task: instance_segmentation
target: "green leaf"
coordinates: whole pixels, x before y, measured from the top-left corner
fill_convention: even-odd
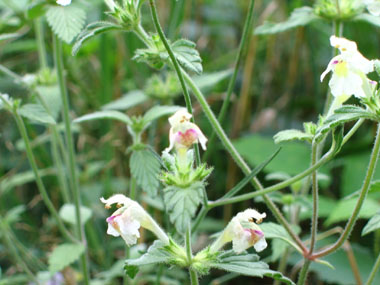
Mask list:
[[[181,188],[174,186],[169,186],[164,189],[164,199],[167,211],[170,217],[170,221],[174,224],[178,232],[183,233],[186,231],[187,227],[195,213],[203,198],[203,194],[204,186],[203,182],[197,181],[190,186],[186,188]]]
[[[176,106],[155,106],[145,113],[144,118],[143,116],[144,124],[147,124],[159,118],[160,117],[173,114],[174,113],[182,107]]]
[[[139,258],[137,259],[129,259],[125,260],[125,265],[124,269],[125,269],[127,274],[132,278],[134,278],[138,272],[140,266],[148,265],[152,264],[161,263],[166,263],[170,261],[171,255],[164,249],[165,245],[160,241],[156,240],[149,248],[147,252]]]
[[[362,236],[363,236],[376,230],[380,229],[380,212],[377,212],[368,222],[365,226],[362,231]]]
[[[21,36],[21,34],[17,33],[3,33],[1,34],[0,35],[0,41],[8,40],[11,39],[15,39]]]
[[[287,130],[281,131],[274,136],[274,140],[276,144],[284,141],[288,141],[297,140],[311,142],[312,138],[313,140],[313,135],[300,131],[301,130],[289,129],[291,130]]]
[[[85,24],[86,12],[80,8],[73,5],[64,6],[55,5],[49,7],[46,13],[47,22],[54,32],[59,38],[67,43],[71,43],[72,40],[79,34]]]
[[[41,16],[45,13],[47,4],[48,4],[46,0],[39,0],[33,3],[27,8],[26,15],[28,19],[33,19],[37,18]]]
[[[53,117],[49,115],[45,109],[40,105],[38,104],[24,104],[18,111],[20,115],[33,121],[37,123],[47,124],[51,124],[55,125],[57,123],[56,122]]]
[[[374,114],[358,106],[352,105],[345,105],[335,110],[333,115],[329,116],[323,123],[321,127],[317,129],[316,139],[319,140],[322,138],[325,133],[334,128],[347,122],[362,119],[360,118],[378,121],[378,117]]]
[[[120,25],[110,22],[103,21],[99,21],[97,22],[91,23],[80,33],[76,39],[72,49],[72,55],[75,56],[78,52],[85,41],[99,34],[113,30],[122,30],[122,28]]]
[[[60,217],[66,222],[75,225],[76,223],[76,217],[75,206],[72,204],[65,204],[60,208],[59,213]],[[80,208],[81,222],[83,225],[90,219],[92,215],[92,211],[91,209],[84,206],[81,206]]]
[[[60,114],[62,107],[62,102],[60,94],[58,85],[46,86],[45,86],[39,85],[41,86],[36,86],[36,90],[42,98],[48,107],[51,115],[54,119],[58,119],[58,117]]]
[[[313,8],[309,7],[302,7],[294,10],[286,21],[280,23],[276,23],[266,22],[262,25],[256,28],[254,33],[257,35],[274,34],[286,31],[300,26],[304,26],[316,20],[320,19],[314,12]]]
[[[338,202],[332,210],[329,216],[325,222],[325,225],[328,226],[335,223],[347,220],[350,218],[355,207],[358,199],[350,199],[348,200],[342,200]],[[358,217],[367,219],[372,217],[378,212],[380,204],[375,200],[368,197],[364,202]]]
[[[158,178],[161,166],[159,161],[154,153],[150,150],[146,148],[141,150],[133,150],[130,160],[130,167],[132,176],[136,179],[137,184],[146,192],[151,196],[156,196],[158,187],[159,187],[159,182]]]
[[[379,27],[380,27],[380,17],[376,16],[367,13],[363,13],[356,16],[351,20],[356,21],[361,21],[366,22],[374,26]]]
[[[213,88],[219,83],[227,78],[232,75],[232,71],[230,68],[229,70],[225,70],[217,72],[211,73],[205,73],[199,76],[194,76],[193,79],[194,82],[197,87],[204,92],[208,91]]]
[[[79,123],[87,121],[102,119],[106,119],[117,120],[122,122],[128,125],[132,125],[133,123],[129,116],[125,114],[118,111],[112,110],[108,110],[106,111],[100,111],[85,115],[78,118],[73,121],[75,123]]]
[[[201,58],[198,51],[196,49],[196,44],[191,41],[184,39],[179,39],[172,44],[172,48],[178,62],[183,68],[187,70],[192,71],[198,74],[201,74],[203,70],[201,62],[202,62]]]
[[[267,223],[261,223],[260,227],[264,233],[265,237],[269,239],[280,239],[292,246],[297,250],[301,252],[303,251],[294,243],[292,239],[284,228],[280,225],[270,222]],[[300,232],[299,227],[295,228],[296,232]]]
[[[139,90],[133,90],[124,95],[120,98],[107,104],[103,106],[102,107],[103,110],[119,110],[124,111],[128,109],[144,102],[148,100],[150,98],[141,91]]]
[[[74,262],[79,259],[80,255],[81,256],[85,249],[84,245],[80,244],[73,244],[67,243],[65,244],[59,245],[59,246],[55,248],[51,254],[48,259],[49,269],[50,273],[55,273],[62,270],[66,267]]]
[[[7,211],[4,219],[9,225],[19,220],[22,213],[23,214],[27,209],[25,205],[20,205],[15,207],[14,207],[10,209]]]
[[[211,263],[210,266],[219,269],[248,276],[257,277],[269,277],[283,282],[286,284],[294,284],[291,280],[284,276],[279,272],[271,270],[267,264],[261,261],[258,261],[259,257],[257,255],[253,254],[231,255],[229,251],[218,258],[218,262]]]

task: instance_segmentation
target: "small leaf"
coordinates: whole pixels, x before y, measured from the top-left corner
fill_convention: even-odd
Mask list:
[[[127,275],[132,279],[134,279],[137,274],[139,271],[139,270],[138,266],[130,265],[125,265],[124,268]]]
[[[181,39],[176,41],[172,44],[172,48],[177,60],[178,60],[179,64],[185,69],[192,71],[198,74],[201,74],[203,70],[201,62],[202,62],[199,53],[195,48],[196,44],[188,40],[184,39]]]
[[[361,21],[366,22],[374,26],[379,27],[380,27],[380,17],[376,16],[367,13],[363,13],[356,16],[351,20],[356,21]]]
[[[377,212],[368,222],[365,226],[362,231],[362,236],[363,236],[376,230],[380,229],[380,212]]]
[[[143,116],[144,124],[147,124],[159,118],[160,117],[173,114],[174,113],[182,107],[176,106],[155,106],[145,113],[144,118]]]
[[[75,206],[72,204],[64,204],[59,211],[59,216],[66,222],[75,225],[76,223],[76,217]],[[91,218],[92,214],[92,210],[84,206],[81,206],[80,208],[81,222],[83,225]]]
[[[159,161],[152,151],[148,149],[144,149],[140,150],[133,150],[130,160],[130,167],[132,176],[136,179],[137,184],[146,192],[151,196],[156,196],[159,185],[158,175],[159,175],[161,165]]]
[[[33,3],[27,8],[26,15],[28,19],[35,19],[41,16],[45,13],[47,4],[48,4],[46,0],[39,0]]]
[[[276,144],[285,141],[290,141],[295,140],[306,141],[310,142],[313,138],[313,135],[305,133],[299,130],[291,129],[289,130],[287,130],[281,131],[274,136],[274,140]]]
[[[55,248],[51,254],[48,259],[49,266],[49,270],[51,273],[55,273],[62,270],[66,267],[74,262],[79,259],[80,255],[81,256],[85,249],[83,245],[81,244],[73,244],[68,243],[60,245],[59,246]]]
[[[302,252],[302,251],[292,240],[292,239],[287,232],[283,227],[277,224],[270,222],[266,223],[264,223],[260,225],[260,227],[264,233],[265,237],[269,239],[277,238],[282,240],[286,242],[300,252]],[[299,228],[295,228],[297,233],[298,231],[299,233]]]
[[[18,111],[20,115],[33,121],[37,123],[47,124],[51,124],[55,125],[57,123],[56,122],[53,117],[48,114],[47,112],[41,105],[37,104],[25,104]]]
[[[102,119],[106,119],[117,120],[122,122],[128,125],[132,125],[133,124],[131,119],[130,118],[130,117],[125,114],[118,111],[110,110],[106,110],[108,111],[100,111],[85,115],[74,120],[73,122],[75,123],[79,123],[87,121]]]
[[[262,25],[256,28],[254,33],[257,35],[274,34],[286,31],[300,26],[304,26],[316,20],[320,19],[314,12],[313,8],[309,7],[302,7],[294,10],[286,21],[280,23],[276,23],[266,22]]]
[[[220,257],[219,258],[218,262],[211,263],[210,266],[216,268],[230,272],[237,273],[243,275],[255,277],[259,277],[263,278],[264,276],[272,278],[283,282],[286,284],[294,284],[291,280],[284,276],[279,272],[271,270],[267,264],[261,261],[258,261],[258,256],[253,254],[231,255],[225,254]]]
[[[54,32],[59,38],[67,43],[71,43],[72,40],[79,34],[85,24],[86,12],[80,8],[73,5],[63,6],[55,5],[49,7],[46,13],[47,22]]]
[[[80,33],[76,39],[72,49],[72,55],[75,56],[78,52],[85,41],[99,34],[113,30],[122,30],[122,28],[120,25],[109,22],[103,21],[99,21],[97,22],[91,23]]]
[[[125,111],[132,107],[133,107],[146,101],[150,98],[141,91],[139,90],[132,90],[118,99],[107,104],[103,106],[102,107],[103,110],[116,110]]]
[[[187,227],[195,213],[199,205],[201,204],[203,196],[203,191],[204,187],[203,182],[198,182],[193,183],[190,187],[185,188],[181,188],[174,186],[169,186],[164,189],[164,199],[167,211],[169,214],[171,223],[174,224],[178,232],[183,233],[186,231]]]
[[[217,72],[211,73],[205,73],[199,76],[194,76],[193,79],[194,82],[197,87],[204,92],[209,91],[209,90],[214,88],[217,84],[221,82],[233,74],[231,69],[228,70],[225,70]]]

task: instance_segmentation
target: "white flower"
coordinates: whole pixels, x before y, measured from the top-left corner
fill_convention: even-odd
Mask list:
[[[366,5],[368,10],[372,15],[376,16],[380,16],[380,1],[378,0],[364,0],[364,4]]]
[[[243,212],[238,213],[230,222],[225,229],[222,234],[214,243],[210,248],[210,252],[215,252],[219,250],[225,244],[232,241],[233,249],[236,253],[241,253],[253,245],[255,249],[258,253],[259,252],[265,249],[267,245],[263,232],[257,224],[261,224],[262,219],[266,217],[265,213],[260,214],[259,212],[253,209],[248,209]]]
[[[322,82],[324,78],[330,71],[334,72],[329,82],[332,94],[342,103],[352,95],[359,97],[365,97],[366,95],[363,89],[363,84],[367,84],[366,74],[373,71],[374,67],[373,62],[365,58],[357,49],[356,43],[343,38],[339,38],[335,36],[331,36],[330,41],[332,46],[340,50],[340,54],[336,56],[330,61],[326,70],[322,74],[320,78]]]
[[[62,6],[67,6],[71,4],[71,0],[57,0],[56,3]]]
[[[169,134],[169,138],[170,144],[168,148],[163,152],[168,152],[173,149],[173,147],[179,148],[183,148],[187,149],[193,144],[199,142],[204,150],[206,150],[207,139],[197,125],[190,122],[192,115],[188,113],[185,108],[181,108],[174,114],[169,118],[169,122],[171,126]]]
[[[100,198],[101,202],[105,203],[105,208],[109,209],[113,203],[120,207],[109,217],[106,220],[108,224],[107,234],[117,237],[121,236],[128,246],[135,244],[140,236],[139,228],[143,227],[151,231],[156,234],[158,238],[166,244],[168,244],[169,240],[167,236],[146,211],[136,202],[121,194],[116,194],[108,199]]]

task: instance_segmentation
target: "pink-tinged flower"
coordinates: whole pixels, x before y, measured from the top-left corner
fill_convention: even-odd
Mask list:
[[[128,246],[135,244],[140,236],[139,228],[143,227],[155,233],[158,238],[166,244],[169,244],[169,239],[167,236],[148,213],[136,202],[121,194],[116,194],[108,199],[100,198],[101,202],[105,203],[105,208],[110,209],[112,204],[117,204],[118,209],[109,217],[106,220],[108,224],[107,234],[117,237],[121,236]]]
[[[71,0],[57,0],[56,3],[62,6],[67,6],[71,4]]]
[[[359,97],[366,97],[365,86],[363,85],[368,85],[368,80],[366,75],[374,70],[374,63],[363,56],[357,49],[356,43],[343,38],[332,36],[330,40],[331,45],[339,50],[340,54],[336,56],[330,61],[326,70],[322,74],[320,78],[322,82],[324,78],[331,70],[333,74],[329,82],[329,84],[331,91],[335,98],[337,98],[340,104],[347,100],[352,95]]]
[[[266,239],[265,241],[264,233],[257,224],[261,224],[262,219],[266,217],[265,213],[260,214],[259,212],[253,209],[248,209],[243,212],[238,213],[230,222],[225,229],[219,238],[211,245],[210,250],[211,252],[215,252],[224,246],[228,242],[232,241],[233,249],[236,253],[240,253],[253,246],[257,252],[264,250],[267,246]]]
[[[169,147],[164,152],[168,152],[174,148],[178,149],[182,149],[180,148],[188,149],[194,144],[198,142],[201,144],[203,150],[206,150],[207,139],[199,128],[196,124],[190,122],[192,115],[188,113],[185,108],[181,108],[174,114],[169,118],[169,122],[171,126],[169,134],[169,139],[170,143]]]

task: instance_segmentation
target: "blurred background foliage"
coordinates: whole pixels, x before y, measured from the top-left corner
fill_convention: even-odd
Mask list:
[[[272,35],[251,35],[239,73],[231,107],[224,125],[226,131],[235,141],[237,148],[253,167],[268,158],[278,147],[271,138],[280,130],[293,128],[302,129],[303,122],[311,121],[316,122],[323,109],[327,91],[327,81],[320,83],[320,75],[333,55],[328,38],[332,33],[332,25],[327,21],[318,21],[307,26]],[[87,42],[74,58],[71,54],[71,45],[64,45],[66,73],[73,118],[99,110],[105,105],[127,94],[135,94],[135,102],[125,106],[129,115],[140,115],[159,102],[185,105],[175,76],[166,69],[157,71],[132,60],[135,50],[143,46],[136,36],[130,33],[111,32],[94,38]],[[127,192],[129,181],[129,157],[126,151],[133,141],[123,124],[105,121],[78,125],[75,129],[76,146],[82,202],[90,212],[86,225],[92,272],[100,284],[116,284],[115,277],[121,276],[124,253],[123,241],[106,235],[105,213],[98,197]],[[196,81],[201,85],[214,112],[219,112],[226,90],[241,36],[249,0],[161,0],[157,2],[163,27],[171,40],[184,37],[195,42],[203,60],[204,74]],[[15,123],[9,114],[0,112],[0,214],[10,227],[0,235],[9,235],[35,272],[46,269],[37,258],[46,259],[46,255],[59,241],[59,235],[42,202],[35,185]],[[343,225],[353,209],[352,194],[360,188],[366,170],[375,129],[373,123],[367,122],[359,130],[334,161],[322,168],[320,177],[321,197],[320,205],[321,229]],[[27,0],[0,0],[0,63],[21,76],[35,73],[40,69],[35,30],[36,21],[26,18],[26,8],[31,2]],[[380,204],[380,184],[375,183],[351,239],[352,246],[329,257],[336,270],[315,264],[313,278],[327,284],[355,284],[345,252],[352,249],[364,279],[368,275],[379,247],[380,234],[376,232],[362,237],[361,232],[366,220],[378,211]],[[216,199],[242,179],[243,176],[216,139],[207,149],[207,163],[215,168],[209,180],[207,191],[211,200]],[[283,144],[281,152],[268,166],[260,178],[269,184],[300,172],[310,166],[309,145],[292,142]],[[27,126],[51,199],[57,206],[63,204],[50,155],[50,148],[46,129],[32,123]],[[255,0],[255,28],[267,21],[280,22],[286,20],[295,8],[315,5],[312,0]],[[344,37],[356,41],[361,52],[369,59],[379,57],[379,29],[367,23],[347,22],[344,26]],[[250,206],[265,211],[265,205],[255,200],[213,210],[200,228],[201,235],[194,247],[202,248],[206,243],[203,233],[221,230],[234,213]],[[311,204],[311,197],[300,201],[294,198],[301,185],[294,185],[289,189],[271,195],[287,214],[290,204],[299,203],[304,210],[301,215],[301,229],[308,233]],[[11,260],[6,246],[2,243],[0,247],[1,284],[27,284],[19,266]],[[165,117],[156,122],[156,131],[148,131],[143,137],[159,154],[168,144],[168,124]],[[165,272],[161,284],[179,284],[188,277],[184,272],[161,268],[147,268],[142,281],[152,285],[157,272]],[[0,72],[0,91],[27,102],[28,92],[7,75]],[[107,18],[104,14],[105,6],[101,0],[78,1],[87,13],[86,23]],[[44,17],[42,19],[49,66],[53,66],[52,35]],[[141,194],[144,205],[152,210],[159,221],[167,223],[160,209],[161,203]],[[195,120],[208,137],[213,131],[194,100]],[[277,267],[279,255],[285,248],[280,242],[273,243],[271,249],[263,253]],[[153,31],[148,4],[143,6],[143,23]],[[211,276],[203,279],[203,284],[208,284],[223,273],[214,271]],[[288,269],[297,264],[302,258],[298,255],[292,255]],[[63,272],[67,281],[75,271],[69,267]],[[150,243],[151,237],[146,233],[143,240]],[[253,191],[252,186],[247,186],[244,191]],[[15,34],[9,37],[1,37],[1,34]],[[375,178],[380,179],[379,167]],[[355,103],[355,98],[351,98],[349,103]],[[226,280],[235,276],[227,275]]]

